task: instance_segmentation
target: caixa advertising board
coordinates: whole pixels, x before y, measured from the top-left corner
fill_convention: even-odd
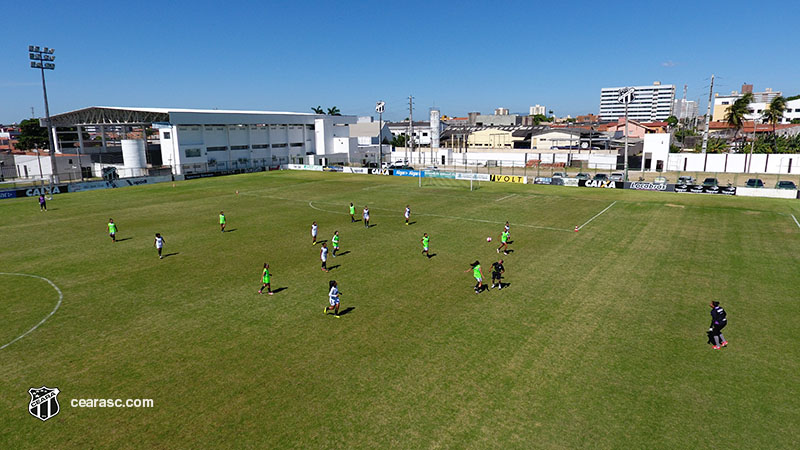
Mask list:
[[[634,181],[632,182],[624,182],[624,189],[640,190],[651,191],[672,192],[676,191],[675,190],[675,184],[660,183],[648,182]]]
[[[675,192],[682,193],[714,194],[725,195],[736,195],[736,187],[730,186],[706,186],[698,185],[676,184],[675,187]]]
[[[612,189],[624,189],[624,182],[620,181],[602,180],[579,180],[577,184],[581,187],[603,188]]]

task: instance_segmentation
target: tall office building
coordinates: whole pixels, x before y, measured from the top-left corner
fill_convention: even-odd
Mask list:
[[[675,90],[675,85],[663,85],[657,81],[653,85],[645,86],[632,86],[635,90],[633,101],[628,104],[628,119],[644,122],[662,121],[667,119],[672,113]],[[625,115],[625,104],[618,102],[619,92],[622,87],[602,88],[599,115],[602,120],[617,120]]]

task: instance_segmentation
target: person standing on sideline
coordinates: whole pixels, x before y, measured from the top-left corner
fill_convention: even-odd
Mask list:
[[[474,288],[475,294],[477,294],[481,291],[483,287],[482,282],[482,275],[480,263],[476,260],[475,262],[471,264],[471,268],[466,270],[465,272],[469,272],[471,270],[475,279],[476,279],[476,284]]]
[[[404,215],[405,219],[405,225],[409,225],[409,221],[411,212],[410,207],[408,204],[405,209]]]
[[[713,339],[714,343],[712,349],[719,349],[722,347],[726,347],[728,343],[722,334],[722,330],[727,324],[726,312],[720,305],[719,301],[713,301],[710,303],[712,320],[708,332],[709,336]]]
[[[328,270],[326,266],[328,251],[327,243],[322,243],[322,246],[320,252],[321,265],[322,271],[327,272],[328,272]]]
[[[222,233],[223,232],[224,234],[226,223],[226,218],[223,212],[224,211],[220,211],[219,218],[220,228]]]
[[[352,223],[356,222],[354,218],[355,211],[355,207],[353,203],[351,201],[349,208],[350,213],[351,217],[351,223]]]
[[[47,211],[46,200],[45,196],[44,194],[40,194],[39,198],[40,212],[43,211]]]
[[[339,249],[339,236],[338,231],[339,230],[335,231],[333,236],[332,238],[332,242],[333,246],[332,255],[335,258],[337,256],[336,254]]]
[[[163,237],[159,233],[155,233],[154,247],[157,248],[159,259],[163,259],[162,252],[165,241]]]
[[[363,212],[363,218],[365,225],[366,228],[369,228],[369,211],[368,206],[365,205]]]
[[[502,275],[504,272],[503,260],[502,259],[492,264],[492,283],[490,287],[491,288],[497,287],[500,291],[502,288]]]
[[[334,280],[329,281],[329,305],[324,308],[324,314],[327,315],[329,311],[334,310],[334,317],[339,318],[339,308],[340,302],[339,298],[341,294],[338,289],[338,283]]]
[[[318,229],[317,223],[314,221],[311,226],[311,228],[312,246],[316,244]]]
[[[273,295],[273,292],[271,291],[270,278],[271,275],[269,271],[269,264],[265,262],[264,264],[262,276],[262,281],[263,285],[258,292],[259,294],[263,294],[263,290],[266,286],[269,295]]]
[[[114,222],[113,218],[110,218],[108,224],[107,224],[109,236],[111,237],[112,241],[112,243],[116,242],[117,225]]]
[[[429,245],[429,237],[427,233],[424,233],[422,238],[421,241],[423,247],[422,254],[427,256],[430,260]]]
[[[501,235],[501,244],[499,248],[498,246],[497,253],[499,253],[501,248],[503,251],[504,255],[508,255],[508,245],[509,231],[504,230]]]

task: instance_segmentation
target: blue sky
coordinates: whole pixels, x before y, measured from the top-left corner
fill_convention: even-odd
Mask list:
[[[344,0],[292,2],[247,1],[73,2],[56,1],[10,2],[4,7],[0,38],[4,55],[0,64],[0,123],[10,123],[29,117],[31,105],[39,116],[44,111],[39,73],[29,68],[27,45],[32,44],[56,48],[56,71],[47,73],[51,114],[93,105],[249,109],[308,112],[312,106],[338,106],[344,114],[373,115],[375,100],[387,101],[386,118],[393,120],[407,118],[408,94],[415,96],[415,117],[425,118],[429,107],[438,106],[447,115],[465,115],[469,110],[490,113],[499,106],[526,113],[529,105],[542,104],[559,115],[597,113],[601,87],[661,83],[678,85],[678,96],[688,83],[688,99],[699,100],[701,112],[705,110],[710,74],[717,74],[715,92],[728,93],[748,81],[758,90],[769,87],[789,95],[800,94],[800,53],[797,42],[800,1],[614,1],[535,2],[531,1],[385,2]]]

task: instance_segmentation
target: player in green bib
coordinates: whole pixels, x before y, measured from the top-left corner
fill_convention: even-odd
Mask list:
[[[333,248],[332,252],[332,256],[334,257],[338,256],[336,254],[339,249],[339,236],[338,231],[339,230],[335,231],[333,236],[332,239]]]
[[[117,241],[116,240],[117,226],[114,222],[112,217],[109,219],[108,228],[109,236],[111,237],[112,241],[112,243]]]
[[[473,276],[476,280],[476,284],[473,291],[477,294],[483,289],[482,280],[482,275],[480,263],[476,260],[475,262],[471,264],[471,268],[466,270],[465,272],[469,272],[470,270],[473,272]]]
[[[351,223],[357,222],[356,221],[354,217],[355,211],[355,207],[353,203],[351,202],[349,206],[349,209],[351,217]]]
[[[429,247],[429,237],[427,233],[424,233],[422,238],[421,240],[423,248],[422,253],[422,254],[427,256],[430,260]]]
[[[509,232],[504,230],[501,235],[501,244],[499,248],[497,249],[497,253],[499,253],[501,249],[503,249],[503,253],[508,256],[508,246]]]
[[[219,220],[221,232],[224,232],[225,230],[226,223],[226,219],[224,214],[223,211],[220,211],[219,218]]]
[[[263,290],[266,286],[269,295],[273,295],[273,292],[271,291],[270,278],[271,275],[269,271],[269,263],[264,263],[263,271],[262,276],[262,282],[263,284],[261,288],[258,292],[259,294],[263,294]]]

